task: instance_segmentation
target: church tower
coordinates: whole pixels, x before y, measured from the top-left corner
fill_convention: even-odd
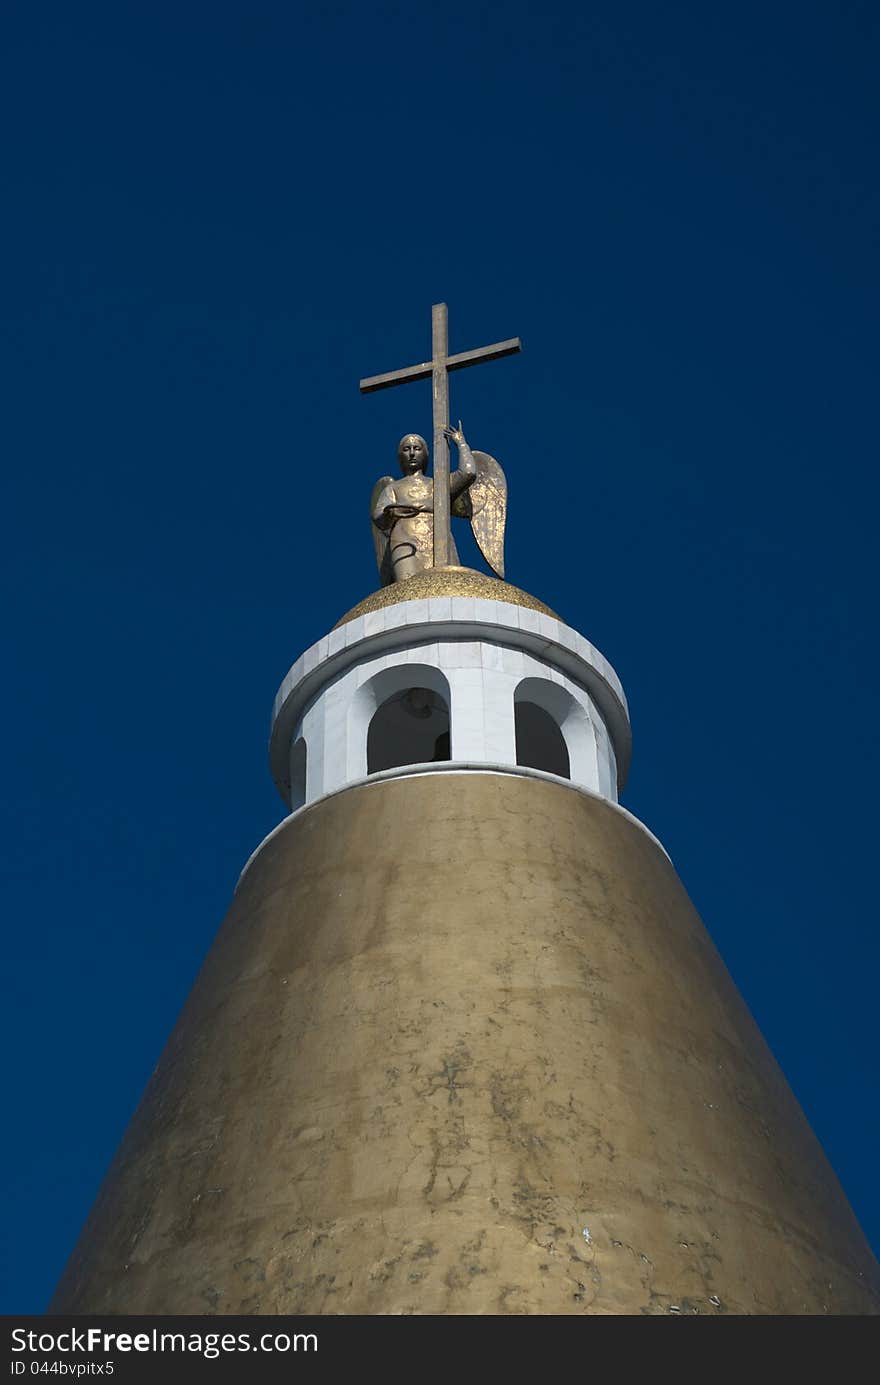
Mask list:
[[[137,1111],[49,1310],[77,1314],[867,1314],[880,1309],[879,1271],[830,1167],[692,906],[660,841],[618,802],[631,752],[625,691],[605,657],[542,602],[504,581],[458,565],[449,543],[448,510],[468,518],[498,573],[503,472],[448,425],[447,371],[517,350],[515,341],[450,358],[443,310],[434,309],[433,361],[365,383],[367,388],[433,376],[435,404],[433,501],[416,507],[400,482],[377,482],[372,513],[384,583],[293,664],[274,701],[269,764],[289,813],[246,862],[231,907]],[[460,468],[449,476],[447,437],[458,444]],[[430,515],[427,557],[419,548],[421,515]]]

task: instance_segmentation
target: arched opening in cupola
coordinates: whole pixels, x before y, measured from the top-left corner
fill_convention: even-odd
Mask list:
[[[290,801],[291,811],[295,811],[304,805],[306,800],[306,784],[307,750],[305,741],[301,736],[294,744],[291,751],[290,769],[291,796]]]
[[[518,765],[540,770],[567,778],[571,777],[569,752],[561,729],[553,715],[543,707],[528,699],[516,697],[515,706],[516,761]]]
[[[378,706],[370,721],[367,737],[367,773],[370,774],[404,765],[450,760],[450,718],[448,701],[439,691],[421,686],[412,686],[392,693]]]

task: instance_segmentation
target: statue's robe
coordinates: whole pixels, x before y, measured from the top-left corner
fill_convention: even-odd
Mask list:
[[[395,571],[396,566],[410,558],[418,570],[433,567],[433,478],[417,473],[394,479],[387,477],[378,482],[372,508],[373,521],[380,538],[377,548],[383,584],[387,585],[400,576]],[[419,506],[424,511],[412,516],[395,518],[389,526],[382,522],[383,511],[388,505]],[[457,565],[459,561],[454,541],[450,540],[449,562]]]

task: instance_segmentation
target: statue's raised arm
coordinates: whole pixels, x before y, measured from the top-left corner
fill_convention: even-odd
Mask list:
[[[446,424],[443,430],[448,440],[455,443],[458,449],[459,459],[458,468],[450,473],[450,496],[453,501],[471,486],[476,479],[477,473],[474,455],[464,436],[461,419],[456,429]]]

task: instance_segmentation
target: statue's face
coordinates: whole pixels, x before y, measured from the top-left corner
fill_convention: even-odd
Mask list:
[[[398,459],[403,475],[412,474],[418,470],[425,471],[428,463],[428,453],[426,441],[419,435],[410,434],[403,437],[398,447]]]

